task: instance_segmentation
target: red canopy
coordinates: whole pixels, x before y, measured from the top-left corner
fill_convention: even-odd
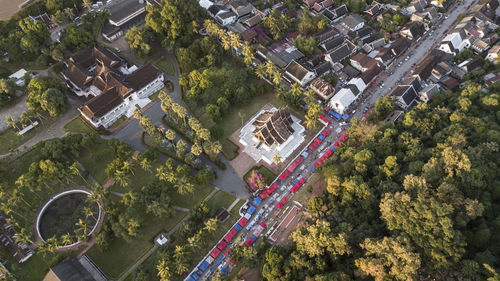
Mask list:
[[[298,181],[302,184],[301,185],[305,183],[306,181],[307,180],[303,177]]]
[[[232,260],[230,260],[230,263],[233,265],[237,264]]]
[[[221,251],[227,246],[227,242],[221,241],[217,246],[217,248],[221,250]]]
[[[279,201],[282,202],[283,204],[286,203],[288,200],[288,198],[284,197]]]
[[[279,209],[281,209],[283,206],[284,205],[280,202],[276,204],[276,208]]]
[[[220,250],[216,248],[217,249],[214,249],[212,253],[209,255],[215,259],[220,254],[221,250]]]
[[[261,199],[265,199],[268,195],[268,190],[264,190],[259,196]]]
[[[262,221],[261,223],[260,221],[260,225],[265,228],[266,227],[267,227],[266,223]]]
[[[328,112],[330,109],[329,107],[324,107],[324,111]]]
[[[229,256],[229,253],[232,248],[230,247],[228,247],[228,248],[224,253],[225,256]]]
[[[248,220],[247,219],[243,217],[243,219],[242,217],[238,223],[240,226],[244,226],[247,222]]]
[[[285,181],[283,180],[290,175],[290,172],[287,170],[286,170],[279,176],[279,180],[281,181]]]
[[[326,128],[321,134],[321,135],[326,136],[332,131],[328,128]]]
[[[233,230],[232,228],[230,232],[229,230],[229,233],[225,236],[223,240],[227,241],[225,242],[230,242],[237,233],[238,231],[233,228]]]
[[[244,244],[247,248],[251,246],[253,244],[254,240],[250,238],[247,238],[247,239]]]

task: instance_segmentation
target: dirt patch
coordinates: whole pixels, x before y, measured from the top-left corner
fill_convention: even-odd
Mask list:
[[[299,203],[300,203],[305,207],[303,208],[307,208],[308,203],[311,197],[316,196],[321,196],[326,189],[326,183],[324,178],[322,176],[320,179],[313,184],[313,187],[312,192],[305,191],[306,193],[306,195],[301,199]],[[308,186],[304,187],[307,189]]]
[[[241,271],[241,278],[237,280],[252,281],[259,281],[260,279],[261,266],[256,268],[247,268]]]
[[[301,210],[297,205],[293,205],[283,217],[277,224],[278,224],[276,228],[269,237],[272,242],[273,240],[275,244],[282,246],[288,244],[290,234],[299,226],[300,222],[300,218]]]

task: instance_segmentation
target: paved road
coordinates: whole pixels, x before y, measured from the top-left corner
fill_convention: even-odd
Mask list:
[[[12,116],[16,121],[20,119],[22,113],[26,111],[27,107],[25,102],[27,97],[26,93],[25,95],[21,96],[14,105],[8,107],[1,110],[0,111],[0,131],[7,129],[9,125],[6,121],[7,116]]]

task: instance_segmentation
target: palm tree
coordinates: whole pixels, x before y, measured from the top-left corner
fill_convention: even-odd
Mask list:
[[[170,141],[173,145],[173,142],[176,137],[176,132],[174,130],[170,129],[168,129],[165,134],[166,139]]]
[[[73,240],[70,234],[68,233],[67,233],[61,236],[61,243],[65,246],[72,244]]]
[[[300,84],[295,83],[291,85],[290,93],[292,96],[296,98],[296,97],[300,97],[301,96],[303,91],[302,90],[300,86],[298,85]]]
[[[314,102],[314,98],[315,94],[314,90],[313,90],[309,88],[304,94],[304,101],[308,104],[312,104]]]
[[[142,169],[148,172],[151,172],[152,167],[151,163],[147,158],[143,158],[143,159],[139,161],[139,164]]]
[[[194,143],[191,147],[191,153],[196,156],[202,155],[201,154],[202,152],[202,148],[200,144],[198,143]]]
[[[181,275],[189,270],[186,264],[186,253],[184,247],[182,246],[177,245],[174,251],[173,257],[175,261],[176,269],[177,270],[175,270],[178,275]]]
[[[85,182],[88,186],[88,183],[86,179],[84,178],[80,172],[80,170],[77,163],[75,162],[73,162],[72,165],[69,166],[69,172],[74,175],[76,176],[77,175],[81,177]]]
[[[160,263],[156,266],[158,273],[157,275],[159,276],[161,281],[169,281],[171,276],[170,270],[166,261],[163,257],[160,261]]]
[[[10,205],[13,203],[9,201],[2,203],[1,202],[0,209],[5,215],[9,215],[11,213],[16,215],[22,218],[26,221],[29,222],[30,220],[24,216],[19,213],[15,211],[14,210],[14,206]]]
[[[135,171],[135,162],[126,160],[123,163],[122,167],[123,171],[128,172],[126,173],[131,172],[135,177],[134,169]]]
[[[49,252],[54,252],[59,246],[59,242],[56,236],[54,235],[46,240],[47,248]]]
[[[75,231],[77,233],[77,237],[78,241],[84,241],[87,239],[88,235],[88,226],[86,222],[85,222],[81,219],[80,218],[76,224],[77,228]]]
[[[134,115],[133,113],[134,118],[135,118],[140,120],[143,115],[142,111],[138,108],[137,107],[134,111]]]
[[[209,232],[215,231],[217,227],[219,222],[217,218],[211,218],[205,222],[205,224],[204,229],[205,229]]]
[[[277,152],[275,155],[274,153],[273,160],[276,164],[277,164],[281,163],[281,159],[279,154]]]
[[[244,55],[244,61],[248,66],[252,65],[253,61],[254,61],[255,57],[254,53],[250,45],[246,40],[241,46],[242,50],[242,54]]]
[[[120,170],[116,170],[114,174],[114,180],[118,182],[122,187],[124,187],[128,186],[129,175],[126,174],[125,171]]]
[[[241,41],[239,37],[239,34],[235,33],[231,31],[230,30],[229,35],[231,43],[231,45],[235,48],[240,48],[241,44]]]
[[[177,186],[177,192],[181,195],[186,195],[192,193],[194,189],[194,185],[186,180],[187,179],[182,179],[178,181]]]
[[[84,7],[88,10],[90,10],[93,3],[92,0],[83,0],[83,3],[82,3]]]
[[[229,35],[225,34],[220,38],[221,40],[222,46],[226,51],[230,49],[231,47],[231,39]]]
[[[258,77],[264,80],[266,80],[267,74],[267,72],[265,64],[258,64],[255,68],[255,72]]]
[[[13,116],[10,115],[6,117],[6,123],[9,125],[13,128],[15,128],[15,124],[16,124],[15,120]]]
[[[240,117],[241,121],[241,125],[243,126],[244,117],[246,116],[246,113],[243,109],[238,111],[238,116]]]
[[[33,243],[30,237],[30,234],[26,228],[21,228],[20,231],[14,234],[13,237],[16,241],[18,245],[25,244],[23,243],[29,244]]]

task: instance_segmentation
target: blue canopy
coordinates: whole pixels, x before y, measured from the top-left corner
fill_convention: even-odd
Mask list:
[[[294,185],[300,180],[298,178],[296,179],[292,182],[292,185]]]
[[[276,183],[279,185],[277,186],[281,185],[281,180],[277,179],[279,180],[276,180]]]
[[[253,204],[255,205],[259,205],[261,203],[262,199],[260,197],[256,197],[255,199],[254,197]]]
[[[199,278],[198,274],[197,273],[193,273],[191,277],[195,280],[198,280]]]
[[[189,281],[194,281],[196,280],[191,277],[190,277],[186,280]]]
[[[314,165],[313,167],[312,165],[310,169],[314,174],[315,170]]]
[[[317,137],[321,140],[324,140],[325,136],[321,135],[320,135]]]
[[[237,223],[234,227],[234,229],[237,231],[239,231],[243,228],[238,224]]]
[[[251,236],[250,234],[250,238],[254,241],[258,240],[257,239],[257,237],[252,234]]]
[[[208,268],[209,264],[207,261],[204,261],[199,267],[200,270],[204,271]]]
[[[247,211],[248,214],[252,215],[256,209],[254,206],[250,206]]]
[[[221,271],[223,274],[227,274],[229,272],[224,268],[222,268]]]
[[[307,158],[309,154],[307,153],[309,152],[305,151],[301,153],[301,156],[305,158]]]
[[[347,120],[350,116],[348,114],[344,114],[343,116],[342,114],[342,119]]]

